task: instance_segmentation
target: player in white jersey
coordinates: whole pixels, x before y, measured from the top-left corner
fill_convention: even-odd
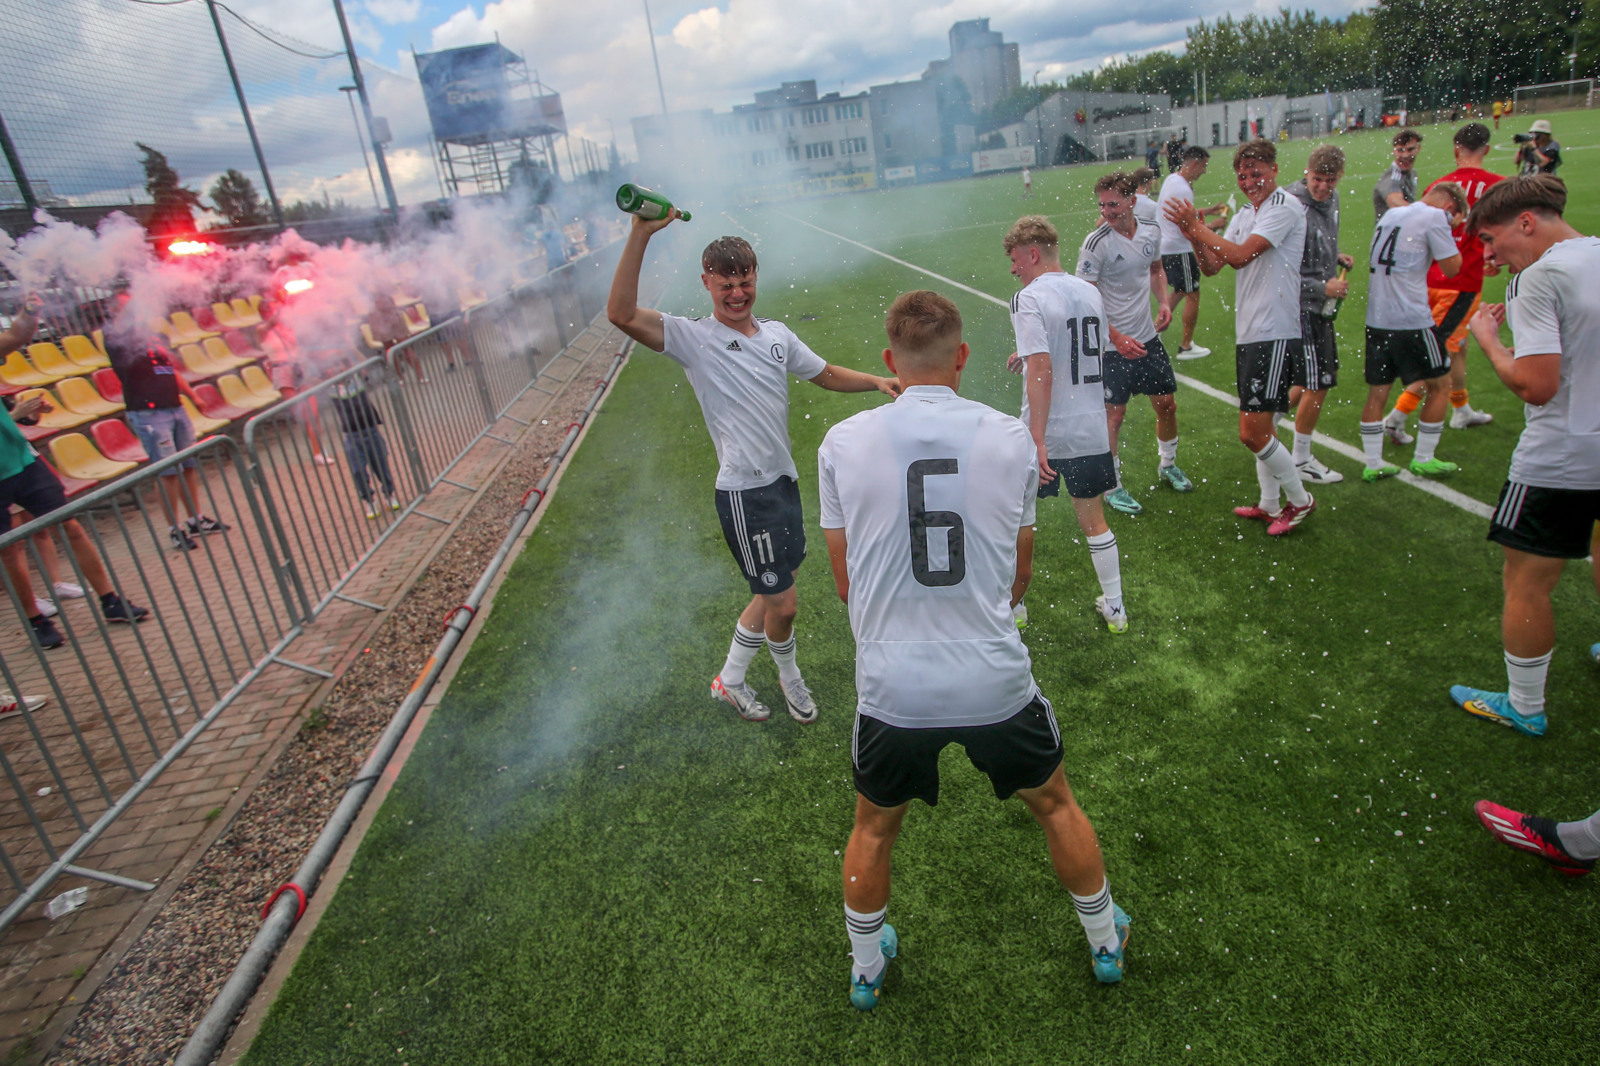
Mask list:
[[[1600,507],[1600,283],[1600,238],[1585,236],[1565,221],[1566,186],[1553,175],[1526,175],[1502,181],[1484,192],[1468,218],[1468,231],[1475,232],[1493,261],[1513,271],[1505,305],[1483,305],[1472,320],[1472,332],[1503,382],[1526,403],[1526,428],[1519,439],[1488,535],[1503,547],[1504,561],[1502,633],[1509,690],[1503,694],[1454,685],[1450,697],[1470,712],[1537,737],[1546,731],[1545,684],[1556,636],[1551,596],[1567,560],[1589,556]],[[1501,323],[1510,324],[1515,354],[1499,340]]]
[[[1130,173],[1134,184],[1135,198],[1134,214],[1141,221],[1149,220],[1159,227],[1160,213],[1159,204],[1149,195],[1155,178],[1159,176],[1152,167],[1139,167]]]
[[[1122,513],[1137,514],[1143,509],[1121,482],[1118,441],[1128,401],[1133,394],[1149,396],[1156,415],[1159,462],[1158,477],[1180,492],[1192,491],[1193,485],[1176,463],[1178,436],[1174,373],[1158,332],[1171,321],[1171,298],[1160,260],[1160,234],[1153,220],[1135,217],[1134,182],[1130,175],[1117,171],[1101,177],[1094,186],[1103,224],[1086,237],[1079,251],[1076,274],[1099,289],[1107,318],[1106,331],[1111,347],[1103,351],[1103,385],[1111,451],[1117,463],[1117,484],[1104,501]],[[1159,313],[1152,318],[1149,299],[1155,296]]]
[[[1371,482],[1397,474],[1400,468],[1383,460],[1384,418],[1393,382],[1398,377],[1406,386],[1421,380],[1427,395],[1421,410],[1411,471],[1418,475],[1441,476],[1455,472],[1457,465],[1435,457],[1449,405],[1449,360],[1435,327],[1425,279],[1434,263],[1447,278],[1459,273],[1462,258],[1450,229],[1466,215],[1466,197],[1459,184],[1443,183],[1433,186],[1420,201],[1388,209],[1376,224],[1369,260],[1369,287],[1367,303],[1365,379],[1370,389],[1360,417],[1360,430],[1365,458],[1364,481]]]
[[[793,628],[798,606],[794,575],[805,555],[805,536],[796,471],[788,435],[788,374],[835,392],[879,391],[898,396],[898,382],[825,362],[780,322],[754,318],[758,264],[751,245],[737,237],[719,237],[702,254],[702,282],[712,298],[713,314],[708,320],[683,318],[638,305],[638,280],[650,237],[680,215],[675,211],[660,220],[635,217],[617,266],[607,305],[608,319],[631,338],[683,365],[704,416],[719,459],[715,499],[725,538],[753,595],[739,619],[725,664],[711,686],[712,697],[731,703],[745,720],[765,720],[771,713],[746,681],[747,669],[764,643],[778,668],[780,685],[790,715],[803,724],[816,721],[818,708],[798,669]]]
[[[1176,200],[1163,206],[1166,218],[1184,232],[1197,254],[1201,270],[1210,277],[1227,266],[1236,269],[1236,387],[1240,402],[1239,439],[1254,455],[1261,494],[1259,505],[1235,507],[1236,516],[1267,521],[1269,536],[1291,533],[1315,508],[1315,499],[1305,490],[1290,451],[1281,445],[1274,430],[1277,415],[1288,412],[1293,363],[1303,355],[1300,315],[1300,272],[1307,227],[1304,205],[1275,184],[1278,171],[1275,146],[1262,138],[1239,145],[1232,158],[1237,184],[1247,201],[1220,237],[1207,228],[1192,203]],[[1279,508],[1281,495],[1289,502]]]
[[[1176,356],[1180,361],[1210,355],[1210,349],[1194,344],[1193,339],[1198,319],[1201,271],[1189,241],[1182,231],[1162,215],[1157,214],[1162,236],[1162,259],[1167,281],[1173,292],[1183,297],[1181,341]],[[1206,174],[1210,152],[1196,144],[1182,151],[1182,164],[1162,182],[1158,199],[1162,210],[1171,201],[1194,203],[1193,184]],[[1226,214],[1227,205],[1219,203],[1197,211],[1201,218]]]
[[[1018,349],[1008,358],[1008,368],[1025,376],[1022,418],[1034,438],[1038,455],[1040,496],[1057,496],[1064,481],[1079,524],[1086,537],[1102,593],[1095,605],[1112,633],[1127,632],[1128,620],[1123,600],[1117,543],[1105,520],[1102,495],[1116,486],[1115,465],[1111,450],[1102,383],[1102,356],[1106,318],[1101,295],[1093,285],[1062,271],[1057,231],[1047,219],[1038,215],[1020,218],[1006,234],[1002,245],[1023,288],[1011,300],[1011,316]],[[1026,623],[1026,610],[1018,604],[1018,624]]]
[[[1104,983],[1120,981],[1130,920],[1112,900],[1098,843],[1063,774],[1060,730],[1031,673],[1031,660],[1010,615],[1030,580],[1039,461],[1029,431],[1019,420],[956,394],[969,353],[956,306],[940,294],[924,291],[899,295],[885,316],[890,345],[883,358],[906,389],[896,402],[851,417],[831,428],[818,452],[821,522],[839,595],[847,604],[856,646],[857,711],[851,759],[858,796],[854,826],[843,862],[844,911],[853,954],[850,1000],[861,1011],[875,1007],[898,935],[885,920],[890,891],[891,852],[913,797],[935,806],[939,797],[938,753],[949,744],[961,744],[1002,801],[1018,794],[1044,830],[1056,874],[1071,895],[1091,948],[1095,976]]]

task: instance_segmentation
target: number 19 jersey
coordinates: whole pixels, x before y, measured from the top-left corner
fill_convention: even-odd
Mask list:
[[[1110,452],[1102,375],[1102,354],[1105,314],[1101,292],[1086,280],[1061,272],[1050,272],[1039,276],[1012,297],[1011,318],[1019,356],[1025,359],[1039,353],[1049,353],[1052,371],[1052,386],[1045,435],[1049,459],[1081,458]],[[1030,405],[1024,383],[1021,421],[1030,426]]]
[[[1019,529],[1034,524],[1038,472],[1036,447],[1020,421],[941,386],[912,386],[893,403],[854,415],[830,429],[818,451],[822,527],[846,531],[850,622],[857,643],[856,676],[859,712],[903,729],[978,726],[1005,721],[1027,705],[1038,691],[1010,606]]]

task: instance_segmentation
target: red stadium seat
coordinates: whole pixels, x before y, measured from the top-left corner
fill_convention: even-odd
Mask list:
[[[119,403],[124,402],[121,380],[111,368],[96,370],[92,375],[92,379],[101,396],[110,402]]]
[[[226,327],[220,322],[210,306],[204,306],[193,309],[194,320],[202,329],[220,332]]]
[[[91,435],[101,451],[107,458],[117,461],[143,463],[148,461],[149,457],[139,440],[122,419],[107,419],[93,424],[90,428]]]
[[[71,477],[62,474],[44,457],[40,456],[40,461],[45,463],[46,467],[56,476],[63,486],[65,494],[69,498],[95,487],[98,482]]]
[[[228,403],[214,384],[200,384],[193,387],[201,401],[200,408],[203,413],[212,418],[229,422],[249,417],[253,412],[249,409]]]

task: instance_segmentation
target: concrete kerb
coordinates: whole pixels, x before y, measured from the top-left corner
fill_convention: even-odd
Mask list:
[[[35,1059],[42,1059],[71,1028],[84,1007],[152,923],[202,857],[231,824],[257,787],[298,733],[298,728],[284,729],[234,792],[218,817],[205,828],[159,883],[156,890],[140,898],[138,909],[117,936],[40,1030],[33,1044]],[[334,676],[319,682],[292,713],[295,718],[302,718],[308,709],[325,700],[391,613],[415,587],[418,581],[452,538],[447,535],[438,539],[411,569],[379,612],[361,612],[368,617],[357,639],[350,642],[331,669]],[[452,529],[494,483],[495,476],[514,452],[514,448],[499,445],[503,453],[494,464],[490,474],[451,521]],[[555,393],[547,395],[531,390],[526,395],[545,400],[535,410],[543,410],[566,392],[569,382],[564,382]],[[363,835],[370,820],[370,813],[381,805],[381,795],[378,802],[369,805],[358,828]],[[348,858],[342,854],[336,871],[341,878],[348,863]],[[318,903],[325,893],[318,891],[308,912],[321,910]],[[531,427],[515,426],[518,444]],[[452,658],[445,680],[453,675],[460,656]],[[408,754],[414,739],[415,730],[407,736],[404,752]],[[298,941],[291,941],[286,953],[293,949],[293,958],[298,956]],[[228,1061],[227,1052],[233,1045],[231,1041],[218,1061]],[[253,1005],[240,1027],[255,1014]],[[315,632],[309,629],[302,638],[316,636]],[[386,795],[389,783],[386,778],[382,794]],[[434,698],[422,717],[431,711]],[[269,974],[268,981],[282,981]],[[588,430],[586,424],[579,438]],[[476,634],[469,627],[469,637]]]
[[[233,1066],[247,1053],[272,1003],[340,886],[356,853],[415,746],[493,610],[497,594],[513,564],[537,528],[594,421],[592,416],[580,429],[571,449],[558,468],[540,507],[514,545],[506,563],[492,581],[482,606],[474,615],[455,654],[450,657],[434,687],[383,772],[364,808],[340,847],[300,920],[279,952],[215,1062],[219,1066]],[[578,375],[577,371],[534,412],[548,408],[566,394]],[[627,365],[624,361],[594,411],[598,415]],[[578,371],[589,364],[602,349],[598,346],[578,364]],[[480,496],[492,482],[491,478],[479,491]]]

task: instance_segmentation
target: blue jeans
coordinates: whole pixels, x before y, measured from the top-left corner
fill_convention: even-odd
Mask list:
[[[125,413],[125,421],[138,437],[150,459],[154,461],[170,456],[194,444],[195,438],[193,425],[184,409],[180,406],[172,408],[128,409]],[[163,476],[176,476],[179,468],[196,468],[196,460],[191,457],[176,465],[161,472]]]
[[[395,496],[395,487],[388,461],[388,451],[386,442],[377,426],[343,433],[345,452],[358,495],[364,502],[371,503],[373,496],[368,477],[369,466],[376,475],[385,494],[389,496]]]

